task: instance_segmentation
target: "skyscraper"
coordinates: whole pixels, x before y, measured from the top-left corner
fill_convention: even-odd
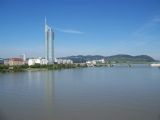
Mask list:
[[[45,59],[47,59],[49,63],[53,63],[54,61],[54,33],[52,29],[52,28],[47,25],[47,21],[45,17]]]

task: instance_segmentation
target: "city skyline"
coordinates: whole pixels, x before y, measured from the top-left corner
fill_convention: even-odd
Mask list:
[[[160,50],[159,45],[160,47],[160,11],[159,4],[160,6],[160,1],[156,0],[135,0],[131,1],[125,0],[120,1],[116,0],[97,0],[93,1],[89,0],[56,0],[36,1],[27,0],[29,1],[21,0],[8,0],[6,1],[2,0],[0,3],[0,12],[1,16],[3,16],[0,20],[0,27],[1,25],[0,34],[0,57],[6,58],[18,55],[24,53],[29,57],[37,57],[42,56],[43,58],[45,53],[44,40],[44,17],[46,16],[52,28],[54,27],[54,31],[56,35],[55,48],[55,57],[67,56],[76,55],[95,55],[97,54],[107,56],[118,54],[122,54],[139,55],[144,54],[152,56],[156,59],[160,59],[160,55],[159,54]]]

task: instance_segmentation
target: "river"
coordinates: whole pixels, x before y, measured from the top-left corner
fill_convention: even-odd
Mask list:
[[[160,69],[156,68],[152,68],[148,66],[141,66],[137,65],[137,66],[128,67],[124,66],[119,66],[111,68],[104,67],[94,68],[95,67],[90,68],[70,69],[50,71],[22,72],[18,73],[8,73],[0,74],[0,120],[160,120]]]

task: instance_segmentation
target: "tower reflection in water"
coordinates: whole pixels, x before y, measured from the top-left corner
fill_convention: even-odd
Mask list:
[[[44,92],[45,96],[44,94],[45,99],[46,109],[46,113],[48,120],[51,119],[53,119],[55,115],[55,110],[54,112],[55,108],[54,100],[55,94],[55,85],[54,87],[55,83],[55,75],[54,71],[48,71],[44,73]]]

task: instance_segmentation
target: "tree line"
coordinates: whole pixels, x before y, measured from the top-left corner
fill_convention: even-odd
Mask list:
[[[29,64],[24,64],[26,65],[15,65],[11,66],[7,65],[0,65],[0,71],[1,73],[8,72],[19,72],[28,70],[37,69],[42,70],[40,69],[52,70],[56,70],[65,69],[74,68],[83,67],[87,67],[87,65],[75,64],[55,64],[43,65],[37,64],[29,66],[27,65]]]

